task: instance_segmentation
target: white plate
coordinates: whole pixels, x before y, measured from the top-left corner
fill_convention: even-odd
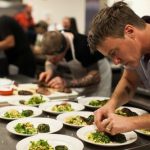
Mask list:
[[[62,122],[66,125],[73,127],[77,127],[77,128],[85,126],[86,125],[78,125],[70,124],[65,121],[66,119],[66,118],[70,117],[74,117],[78,115],[81,116],[86,117],[86,118],[91,115],[94,115],[93,112],[85,111],[79,111],[75,112],[69,112],[58,115],[56,119]]]
[[[135,130],[136,132],[147,136],[150,136],[150,131],[147,133],[143,132],[145,131],[139,130]]]
[[[44,123],[49,125],[50,129],[50,132],[48,133],[54,133],[60,130],[63,126],[62,122],[59,121],[54,119],[48,118],[43,118],[37,117],[39,118],[24,118],[12,121],[9,123],[8,123],[6,127],[8,131],[14,134],[24,136],[30,136],[33,134],[24,134],[16,132],[14,128],[18,123],[24,123],[29,122],[33,124],[35,128],[40,124]]]
[[[122,143],[115,143],[117,142],[104,144],[98,143],[96,143],[89,140],[87,138],[88,133],[94,132],[96,129],[97,128],[93,125],[89,125],[91,126],[86,126],[81,128],[77,130],[77,136],[82,140],[89,143],[96,145],[109,147],[118,146],[127,145],[132,143],[136,141],[137,139],[137,134],[134,132],[133,131],[129,132],[123,133],[125,136],[127,140],[126,142]]]
[[[33,111],[33,115],[32,116],[28,116],[31,117],[39,116],[42,112],[42,110],[38,108],[29,106],[4,106],[6,107],[1,107],[0,110],[0,117],[1,119],[10,120],[14,120],[19,118],[8,118],[4,116],[5,113],[10,110],[16,110],[20,112],[22,112],[24,110],[32,110]],[[29,118],[27,117],[25,117],[25,118]]]
[[[18,142],[16,146],[16,150],[27,150],[29,149],[30,141],[37,141],[41,139],[44,140],[48,141],[48,143],[54,147],[58,145],[63,145],[67,146],[69,150],[83,150],[84,146],[82,142],[76,138],[70,136],[58,134],[40,134],[30,137],[24,139]]]
[[[19,102],[21,100],[23,100],[28,101],[31,97],[35,96],[39,96],[40,98],[40,96],[38,93],[37,95],[25,96],[17,96],[17,95],[12,98],[10,98],[12,99],[7,102],[12,105],[17,105],[30,106],[39,106],[39,104],[33,105],[24,105]],[[43,96],[43,99],[46,101],[44,103],[49,101],[49,98],[45,96]]]
[[[82,104],[87,107],[95,109],[99,108],[99,106],[95,106],[89,105],[89,102],[93,100],[98,100],[102,101],[106,99],[109,99],[109,97],[86,97],[78,99],[78,103]]]
[[[65,102],[61,101],[53,101],[55,102],[51,102],[40,104],[39,109],[40,107],[43,111],[54,114],[60,114],[65,112],[58,112],[52,111],[52,107],[56,105],[59,105]],[[75,111],[83,110],[84,108],[84,106],[80,104],[73,102],[66,102],[72,105],[71,106],[74,110]]]
[[[118,109],[127,108],[136,113],[139,115],[147,114],[148,112],[142,109],[137,108],[133,107],[122,106],[116,109]]]

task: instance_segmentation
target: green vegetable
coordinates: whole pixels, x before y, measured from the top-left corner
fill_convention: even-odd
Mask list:
[[[103,99],[105,100],[92,100],[88,103],[90,104],[88,105],[95,106],[99,107],[105,105],[107,103],[108,99]]]
[[[50,144],[49,145],[47,141],[41,139],[37,141],[31,141],[31,143],[28,150],[54,150],[54,149]]]
[[[101,132],[97,130],[94,132],[92,132],[87,135],[87,139],[96,143],[104,144],[112,142],[123,143],[127,141],[125,135],[124,134],[120,134],[112,135],[108,133]]]
[[[60,112],[69,111],[67,112],[73,111],[73,107],[72,109],[71,104],[67,103],[61,103],[63,104],[53,106],[52,109],[52,111],[59,112]]]
[[[24,134],[36,134],[37,133],[37,129],[35,128],[34,128],[33,124],[32,124],[29,122],[25,123],[18,123],[14,128],[16,132]]]
[[[68,147],[64,145],[59,145],[55,147],[55,150],[68,150]]]
[[[37,128],[38,132],[43,133],[50,132],[50,128],[48,124],[39,124]]]
[[[26,100],[22,100],[18,101],[22,104],[27,105],[35,105],[45,102],[45,99],[44,101],[43,96],[39,95],[41,96],[32,96],[29,100],[25,101]]]
[[[104,134],[106,133],[97,131],[92,133],[91,133],[87,136],[88,140],[92,141],[96,143],[100,143],[105,144],[106,143],[110,143],[110,139],[109,136],[108,136]]]
[[[23,110],[21,114],[21,115],[25,117],[29,117],[29,116],[33,115],[33,111],[31,110]]]

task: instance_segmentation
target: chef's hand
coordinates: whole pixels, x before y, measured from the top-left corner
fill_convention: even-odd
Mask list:
[[[50,79],[51,79],[53,74],[52,70],[47,70],[49,71],[42,72],[39,76],[39,81],[43,81],[47,83],[48,83]]]
[[[109,114],[109,115],[108,119],[107,119],[109,123],[107,123],[107,124],[104,131],[109,133],[113,135],[120,133],[122,133],[134,130],[136,128],[135,125],[135,120],[137,120],[137,116],[133,117],[126,117],[115,114],[111,113],[113,114]],[[101,122],[103,123],[106,119]]]
[[[105,131],[106,128],[110,121],[109,115],[114,112],[114,111],[109,104],[105,104],[104,106],[98,109],[94,112],[94,122],[97,127],[99,131]]]
[[[48,85],[52,88],[58,89],[62,89],[65,88],[66,82],[64,79],[58,76],[57,76],[53,78],[48,82]]]

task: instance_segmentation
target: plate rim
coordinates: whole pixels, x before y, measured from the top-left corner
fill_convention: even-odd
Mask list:
[[[62,139],[64,139],[62,138],[66,139],[66,138],[63,137],[67,137],[67,140],[69,137],[70,139],[70,141],[69,142],[73,140],[74,140],[74,143],[78,143],[75,145],[80,147],[78,147],[79,149],[77,150],[83,150],[84,146],[83,142],[79,139],[68,135],[58,134],[52,134],[45,133],[41,134],[34,135],[33,136],[29,137],[23,139],[18,142],[17,142],[16,146],[16,150],[20,150],[18,146],[20,146],[18,145],[26,142],[30,143],[27,141],[31,140],[30,141],[35,138],[40,139],[41,137],[40,136],[42,135],[45,139],[45,137],[53,139],[54,137],[58,137]]]

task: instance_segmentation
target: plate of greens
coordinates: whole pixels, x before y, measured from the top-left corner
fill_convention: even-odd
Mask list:
[[[115,110],[115,112],[116,114],[128,117],[137,116],[145,114],[149,113],[148,112],[142,109],[134,107],[126,106],[122,106],[118,108]]]
[[[95,109],[99,108],[105,105],[110,98],[108,97],[86,97],[78,99],[78,103],[82,104],[87,107]]]
[[[8,101],[9,104],[14,105],[18,105],[33,106],[38,106],[42,103],[48,102],[49,100],[49,98],[45,96],[39,95],[33,95],[31,96],[15,96],[14,99],[13,99],[10,101]]]
[[[112,135],[111,135],[107,133],[101,132],[97,130],[96,126],[92,125],[88,126],[86,126],[79,129],[78,128],[77,135],[81,140],[82,140],[88,143],[94,144],[94,145],[110,147],[117,146],[121,146],[130,144],[136,141],[137,139],[137,134],[134,132],[133,131],[120,134]]]
[[[50,113],[55,114],[59,114],[67,112],[78,111],[83,110],[84,108],[84,106],[83,105],[78,103],[65,101],[66,102],[62,101],[53,101],[55,102],[50,102],[41,104],[39,107],[40,108],[44,111]]]
[[[62,122],[59,121],[54,119],[48,118],[43,118],[39,117],[37,118],[24,118],[12,121],[9,123],[8,123],[6,127],[9,132],[17,135],[25,136],[29,136],[41,133],[54,133],[60,130],[63,126]]]
[[[16,146],[16,150],[36,150],[40,147],[41,150],[83,150],[84,146],[82,142],[78,139],[70,136],[58,134],[48,134],[44,133],[46,134],[40,134],[29,137],[26,138],[18,142]]]
[[[42,112],[42,110],[38,108],[30,106],[4,106],[6,107],[1,107],[0,110],[0,118],[2,119],[9,120],[13,120],[21,118],[32,117],[39,116]]]
[[[84,126],[93,124],[94,120],[94,116],[93,112],[87,111],[79,111],[75,112],[69,112],[58,115],[56,119],[62,122],[66,125],[73,127],[78,127],[76,128],[82,127]]]
[[[135,132],[148,136],[150,136],[150,129],[139,129],[134,131],[137,131]]]

